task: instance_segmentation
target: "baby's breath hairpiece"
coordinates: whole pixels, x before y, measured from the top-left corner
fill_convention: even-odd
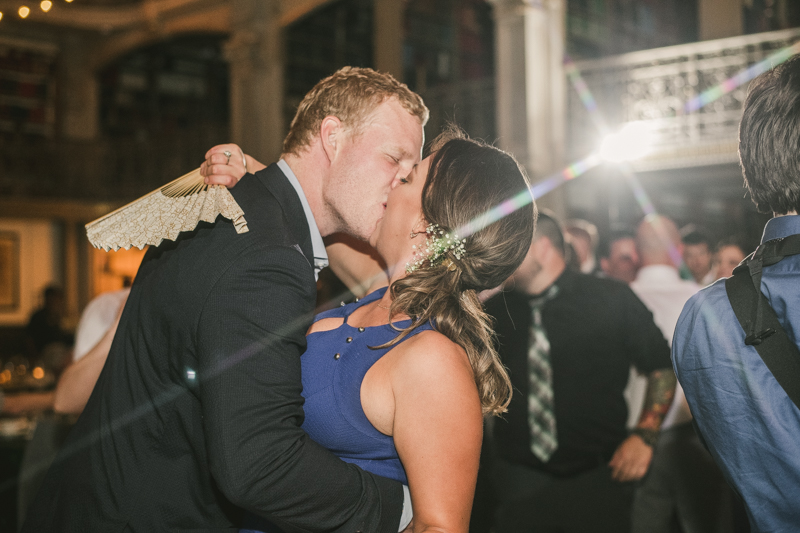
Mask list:
[[[461,259],[466,253],[465,246],[466,239],[460,239],[455,232],[447,233],[436,224],[429,224],[426,229],[426,239],[424,245],[414,245],[414,261],[406,264],[406,272],[410,273],[425,266],[431,268],[443,263],[446,259],[445,254],[448,252],[453,252],[453,256],[457,259]]]

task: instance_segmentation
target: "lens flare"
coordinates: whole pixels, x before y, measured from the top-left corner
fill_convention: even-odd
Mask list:
[[[742,70],[727,80],[714,87],[706,90],[696,97],[687,102],[684,107],[684,113],[691,113],[697,111],[712,102],[729,93],[763,73],[786,61],[794,54],[800,52],[800,40],[796,43],[782,49],[769,56],[765,59]]]

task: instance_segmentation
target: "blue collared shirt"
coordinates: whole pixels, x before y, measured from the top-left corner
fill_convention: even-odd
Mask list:
[[[744,333],[727,298],[724,279],[700,291],[686,303],[676,327],[672,350],[673,364],[697,424],[714,458],[728,481],[744,498],[754,533],[800,531],[800,412],[767,368],[754,347],[744,345]],[[800,256],[788,256],[775,265],[764,267],[761,288],[791,340],[800,345]],[[761,242],[800,233],[800,216],[790,215],[770,219],[765,228]]]
[[[314,258],[314,266],[315,278],[317,278],[320,270],[328,266],[328,255],[320,232],[303,190],[296,176],[284,159],[282,159],[276,164],[285,175],[297,193],[303,208],[307,221],[309,227]]]

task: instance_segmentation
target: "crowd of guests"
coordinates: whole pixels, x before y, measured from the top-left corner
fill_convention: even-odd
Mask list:
[[[670,348],[676,323],[686,302],[707,283],[729,275],[748,251],[728,238],[713,250],[709,239],[692,225],[681,230],[665,216],[648,216],[635,229],[615,231],[601,238],[596,227],[586,220],[568,220],[563,225],[551,214],[541,212],[529,256],[501,292],[486,301],[486,308],[495,321],[500,353],[513,381],[514,394],[508,413],[488,426],[483,461],[484,471],[478,486],[471,531],[509,532],[546,531],[722,532],[747,531],[747,520],[740,505],[692,427],[692,415],[671,367]],[[534,440],[553,439],[555,451],[551,455],[539,453],[530,433],[539,432]],[[548,430],[537,430],[542,418],[550,422]]]

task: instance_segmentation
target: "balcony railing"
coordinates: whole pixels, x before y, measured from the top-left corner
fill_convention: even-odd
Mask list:
[[[800,28],[781,31],[708,41],[637,52],[595,60],[580,61],[576,65],[597,103],[599,112],[610,129],[614,130],[629,122],[644,121],[654,133],[655,149],[650,155],[634,164],[636,170],[652,170],[701,166],[736,162],[738,129],[747,88],[746,83],[695,111],[685,112],[687,103],[705,91],[718,86],[741,71],[800,41]],[[582,158],[596,149],[600,142],[600,136],[576,91],[570,91],[568,110],[568,151],[572,159]]]

